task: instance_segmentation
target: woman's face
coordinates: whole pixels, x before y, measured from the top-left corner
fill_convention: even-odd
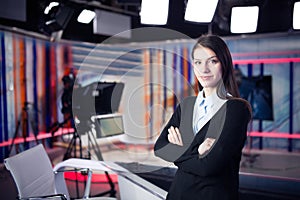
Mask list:
[[[193,66],[194,72],[198,80],[206,92],[207,91],[215,91],[219,82],[222,78],[222,71],[221,64],[215,53],[210,49],[202,46],[199,46],[199,47],[195,49],[193,56],[194,57],[193,62]]]

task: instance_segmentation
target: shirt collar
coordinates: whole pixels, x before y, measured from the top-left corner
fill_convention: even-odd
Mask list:
[[[197,98],[197,105],[201,105],[199,104],[204,100],[205,100],[205,104],[207,105],[211,105],[218,104],[224,101],[225,100],[223,100],[220,98],[218,96],[216,92],[213,92],[210,96],[206,97],[204,97],[204,90],[202,90],[198,93]]]

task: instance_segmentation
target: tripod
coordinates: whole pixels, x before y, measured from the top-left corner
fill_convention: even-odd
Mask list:
[[[10,155],[14,145],[15,145],[15,141],[18,136],[20,126],[22,125],[22,135],[24,142],[24,147],[28,146],[27,145],[27,143],[26,139],[29,128],[29,126],[30,124],[33,131],[33,134],[35,138],[36,144],[38,144],[38,137],[37,139],[38,131],[38,127],[35,122],[31,115],[29,115],[29,105],[32,104],[28,102],[24,102],[24,104],[21,113],[20,113],[16,128],[9,150],[8,155]],[[16,153],[20,152],[19,151],[18,147],[17,149],[16,147]]]
[[[78,140],[79,142],[79,150],[80,156],[78,157],[82,158],[82,150],[81,139],[79,135],[76,130],[75,126],[71,123],[74,129],[73,135],[71,141],[70,141],[65,154],[64,155],[63,160],[65,160],[72,157],[72,152],[74,152],[74,156],[76,157],[77,153],[76,145]],[[54,123],[53,124],[50,128],[51,136],[52,134],[51,141],[51,145],[53,145],[53,140],[55,132],[60,128],[61,128],[70,121],[72,121],[73,116],[72,115],[68,113],[67,117],[65,118],[63,122],[59,123],[58,121]]]
[[[79,158],[83,158],[82,153],[82,144],[80,136],[76,130],[73,133],[72,139],[71,140],[69,144],[65,154],[64,155],[63,160],[66,160],[72,157],[72,151],[75,158],[76,156],[77,158],[77,140],[79,143]]]
[[[98,144],[97,143],[95,135],[95,126],[92,122],[91,120],[87,120],[85,126],[84,124],[84,128],[81,126],[79,126],[79,130],[85,134],[87,134],[88,142],[87,147],[88,145],[88,159],[92,159],[91,152],[93,150],[96,156],[97,160],[102,161],[103,161],[103,157],[101,153],[101,151]],[[116,197],[116,193],[115,186],[110,176],[110,174],[106,171],[104,172],[110,186],[110,189],[94,196],[97,197],[103,196],[109,194],[111,198],[112,197]]]
[[[82,151],[82,143],[80,135],[79,135],[77,130],[74,124],[75,123],[71,123],[74,129],[74,130],[71,141],[70,141],[65,154],[64,155],[63,160],[64,160],[68,159],[72,157],[72,151],[75,158],[76,156],[77,158],[77,140],[79,144],[79,158],[83,158]],[[61,123],[60,122],[61,127],[65,124],[72,119],[72,115],[68,115],[70,116],[66,119]]]

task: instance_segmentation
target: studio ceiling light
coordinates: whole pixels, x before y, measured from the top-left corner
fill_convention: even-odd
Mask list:
[[[87,24],[91,22],[94,18],[95,16],[95,12],[93,11],[89,11],[91,10],[84,9],[80,14],[77,19],[78,22]]]
[[[231,20],[230,29],[232,33],[250,33],[255,32],[257,28],[257,24],[259,11],[259,7],[257,6],[249,6],[245,7],[233,7],[232,9],[231,16]]]
[[[218,2],[218,0],[189,0],[186,8],[184,19],[188,21],[197,22],[207,23],[211,22],[215,12]]]
[[[142,0],[141,6],[141,10],[140,15],[142,25],[143,24],[161,25],[165,25],[167,23],[168,15],[169,4],[169,0]]]
[[[294,3],[293,18],[293,29],[300,29],[300,2],[296,2]]]
[[[59,6],[59,3],[57,2],[50,2],[48,6],[45,8],[44,13],[44,14],[48,15],[46,14],[49,14],[50,10],[54,7]]]

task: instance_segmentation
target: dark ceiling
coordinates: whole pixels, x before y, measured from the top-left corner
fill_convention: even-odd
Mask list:
[[[277,33],[280,32],[295,32],[292,27],[292,17],[293,7],[295,0],[219,0],[218,6],[213,19],[211,23],[193,23],[184,21],[184,13],[187,0],[170,0],[169,7],[169,13],[167,25],[161,26],[155,26],[166,28],[177,31],[192,38],[196,38],[201,34],[209,32],[223,36],[227,36],[238,35],[230,33],[229,27],[230,23],[231,8],[234,6],[258,5],[260,9],[257,31],[251,34]],[[73,12],[69,20],[64,20],[65,24],[61,38],[63,39],[99,43],[108,38],[109,36],[93,34],[93,24],[82,24],[77,22],[77,17],[83,8],[96,9],[100,9],[127,15],[131,17],[132,29],[142,27],[151,27],[148,25],[142,25],[139,18],[140,4],[141,0],[71,0],[67,1],[59,0],[55,0],[65,7],[71,8]],[[0,25],[7,27],[16,27],[49,36],[53,33],[44,23],[49,20],[49,16],[45,16],[43,12],[46,6],[49,4],[50,0],[27,0],[26,11],[26,22],[3,18],[0,18]],[[59,21],[61,17],[58,12],[54,12],[51,17]],[[63,10],[59,13],[65,13],[69,11]],[[153,40],[150,33],[148,39]],[[162,36],[161,39],[169,39]],[[61,7],[58,9],[65,9]]]

